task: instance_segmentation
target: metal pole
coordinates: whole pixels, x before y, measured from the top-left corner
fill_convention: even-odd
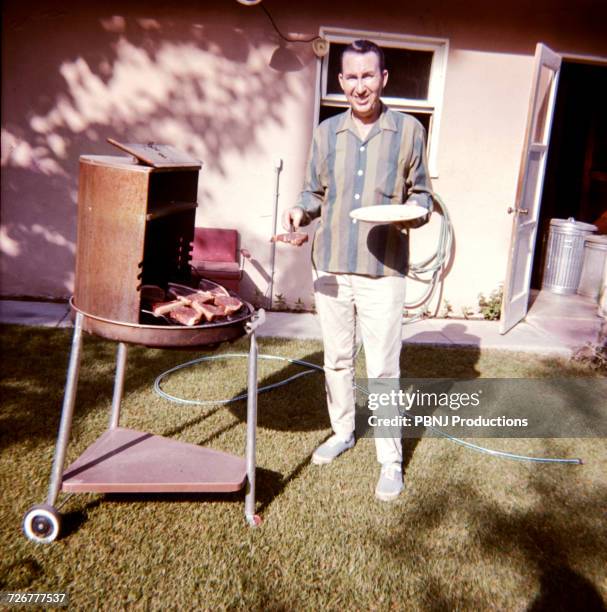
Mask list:
[[[278,210],[279,192],[280,174],[282,167],[282,159],[276,159],[274,163],[275,173],[275,178],[273,211],[272,226],[272,235],[277,234]],[[269,307],[272,308],[273,304],[273,299],[275,268],[276,247],[276,243],[272,241],[271,246],[270,280],[269,285]]]
[[[120,415],[120,407],[123,394],[124,383],[127,354],[127,344],[120,342],[117,349],[116,367],[110,423],[110,429],[118,428]]]
[[[77,311],[76,316],[66,383],[59,430],[54,455],[47,501],[50,506],[54,506],[61,488],[65,456],[71,428],[78,381],[82,344],[82,327],[83,315]]]

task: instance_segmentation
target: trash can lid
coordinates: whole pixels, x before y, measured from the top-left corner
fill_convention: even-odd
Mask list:
[[[597,231],[597,227],[594,225],[578,221],[576,221],[572,216],[567,219],[561,219],[555,218],[550,221],[550,225],[559,227],[559,229],[566,231],[570,231],[573,233],[582,232],[580,233],[593,232]]]

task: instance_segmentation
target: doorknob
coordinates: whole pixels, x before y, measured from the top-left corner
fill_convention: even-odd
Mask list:
[[[526,215],[530,212],[528,211],[530,210],[522,208],[516,209],[512,207],[508,207],[507,212],[509,214],[515,213],[516,214]]]

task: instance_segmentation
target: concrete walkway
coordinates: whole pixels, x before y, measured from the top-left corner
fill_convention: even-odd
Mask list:
[[[576,319],[573,333],[567,328],[569,319],[561,314],[560,323],[550,318],[528,317],[528,321],[520,323],[505,335],[500,335],[498,322],[452,319],[427,319],[403,326],[402,331],[403,342],[408,343],[448,346],[472,346],[480,348],[535,352],[545,354],[571,355],[572,351],[588,342],[596,342],[601,324],[604,320],[590,312],[583,321]],[[58,327],[68,327],[72,325],[67,304],[57,303],[11,300],[0,300],[0,322],[12,324]],[[310,313],[284,313],[268,312],[265,325],[259,330],[259,337],[280,337],[310,339],[319,339],[321,335],[317,316]]]

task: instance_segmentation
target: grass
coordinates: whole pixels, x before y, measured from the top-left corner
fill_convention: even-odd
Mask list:
[[[88,609],[407,610],[491,609],[504,610],[604,609],[607,597],[606,444],[603,439],[513,440],[488,441],[487,445],[525,454],[583,457],[583,466],[525,464],[490,458],[441,439],[405,440],[406,491],[394,504],[382,504],[372,499],[377,471],[373,441],[365,438],[336,463],[320,468],[308,463],[313,450],[329,433],[322,376],[307,376],[259,398],[258,461],[258,508],[264,524],[253,530],[243,522],[243,493],[220,495],[74,495],[62,508],[65,535],[52,545],[37,545],[24,539],[20,523],[26,508],[46,498],[70,343],[70,331],[4,326],[2,332],[2,396],[1,431],[0,590],[67,591],[72,609]],[[221,408],[180,407],[156,397],[151,386],[157,374],[198,354],[130,348],[121,425],[241,454],[244,446],[244,402]],[[560,358],[492,351],[407,347],[403,352],[403,368],[410,377],[539,377],[595,375],[583,366]],[[111,400],[115,344],[86,336],[68,461],[72,460],[106,428]],[[244,360],[214,362],[178,373],[166,381],[165,390],[191,398],[221,398],[244,391],[246,372]],[[261,352],[322,362],[319,343],[262,339]],[[279,380],[299,369],[282,363],[261,361],[260,383]],[[245,341],[218,351],[247,350]]]

